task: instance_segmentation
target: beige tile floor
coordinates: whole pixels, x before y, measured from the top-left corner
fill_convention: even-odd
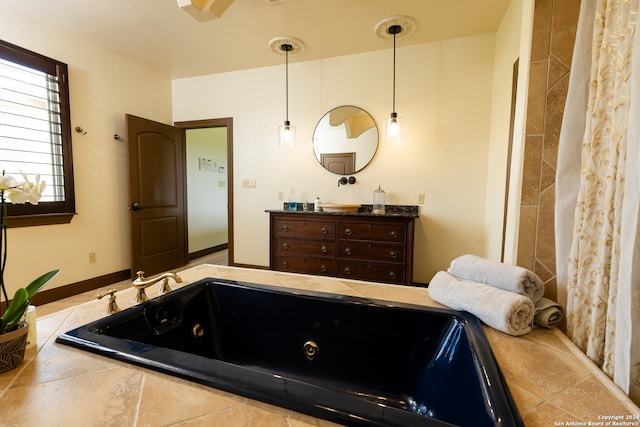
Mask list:
[[[96,296],[115,288],[118,292],[131,286],[130,279],[99,288],[49,303],[41,305],[36,307],[37,316],[40,317],[96,299]],[[228,251],[226,249],[192,260],[185,266],[175,270],[176,272],[202,264],[228,265]]]

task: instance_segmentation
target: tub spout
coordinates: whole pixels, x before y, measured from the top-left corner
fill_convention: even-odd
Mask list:
[[[144,271],[137,271],[137,278],[132,282],[132,286],[137,290],[136,295],[133,302],[138,303],[149,300],[144,290],[148,287],[158,282],[162,282],[160,290],[161,294],[172,291],[168,284],[170,277],[177,283],[181,283],[182,281],[181,277],[175,273],[168,272],[149,279],[144,279]]]

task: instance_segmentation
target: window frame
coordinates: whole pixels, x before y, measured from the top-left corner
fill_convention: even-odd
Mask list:
[[[10,43],[0,39],[0,58],[57,76],[59,89],[60,103],[62,150],[64,185],[64,201],[51,201],[39,202],[36,206],[28,203],[15,205],[10,203],[7,204],[7,227],[16,227],[70,223],[75,213],[75,200],[72,147],[68,69],[67,64]]]

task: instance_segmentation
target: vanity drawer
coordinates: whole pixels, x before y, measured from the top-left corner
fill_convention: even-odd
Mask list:
[[[298,239],[283,237],[278,237],[276,240],[276,249],[278,254],[289,254],[297,256],[312,256],[327,257],[334,258],[335,248],[334,242],[322,240],[302,239]]]
[[[406,243],[406,227],[404,223],[385,223],[364,222],[360,223],[339,223],[338,238],[343,239],[366,240],[388,242]]]
[[[276,270],[281,271],[307,274],[320,275],[335,276],[335,269],[333,259],[328,259],[305,257],[282,256],[278,255],[276,258]]]
[[[405,269],[404,265],[398,264],[376,263],[348,261],[338,261],[337,266],[337,273],[338,277],[362,280],[366,280],[386,283],[403,284],[405,281]]]
[[[302,237],[311,238],[319,238],[334,239],[335,233],[335,222],[323,221],[294,220],[292,219],[277,219],[275,226],[276,236]]]
[[[405,263],[405,246],[401,244],[396,244],[382,243],[371,241],[341,240],[338,244],[338,250],[337,257],[343,258],[363,260],[392,262],[401,263]]]

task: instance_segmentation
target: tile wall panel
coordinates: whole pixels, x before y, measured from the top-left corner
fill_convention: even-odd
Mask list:
[[[530,68],[529,95],[527,111],[524,163],[523,171],[520,225],[518,241],[518,265],[534,270],[545,282],[545,296],[556,300],[555,250],[554,229],[555,177],[559,137],[567,90],[574,42],[581,0],[536,0],[535,5]]]

